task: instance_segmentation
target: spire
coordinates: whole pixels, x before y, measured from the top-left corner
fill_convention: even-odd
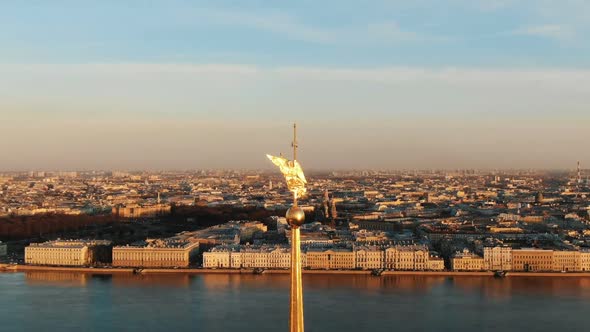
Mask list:
[[[293,151],[293,161],[297,160],[297,150],[298,146],[297,137],[297,126],[295,122],[293,125],[293,139],[292,143]]]

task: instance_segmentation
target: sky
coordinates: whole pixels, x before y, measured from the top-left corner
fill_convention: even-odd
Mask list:
[[[290,153],[291,123],[298,122],[301,164],[307,169],[509,168],[574,169],[578,160],[590,166],[590,150],[590,0],[550,0],[276,1],[61,1],[4,1],[0,3],[0,170],[61,169],[133,169],[272,168],[264,154]]]

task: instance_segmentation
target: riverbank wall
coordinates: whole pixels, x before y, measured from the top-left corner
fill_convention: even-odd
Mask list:
[[[0,272],[21,272],[36,271],[69,272],[95,274],[164,274],[168,275],[181,274],[195,275],[202,274],[258,274],[285,275],[291,272],[285,269],[270,270],[241,269],[167,269],[147,268],[143,269],[135,268],[100,268],[78,267],[60,267],[46,266],[24,265],[0,264]],[[383,271],[379,276],[424,276],[469,277],[495,277],[494,272],[483,271],[479,272],[449,271]],[[506,272],[504,277],[553,277],[582,278],[590,278],[590,272],[570,272],[566,273],[554,272]],[[302,270],[303,275],[373,275],[372,271],[366,270]]]
[[[419,276],[456,276],[477,277],[494,277],[494,272],[472,272],[450,271],[385,271],[380,275],[385,276],[391,275],[398,276],[408,275]]]
[[[100,268],[78,267],[61,267],[45,266],[23,265],[11,265],[5,270],[16,272],[39,271],[64,272],[91,273],[89,274],[131,274],[136,271],[132,268]]]
[[[507,272],[505,277],[554,277],[552,278],[559,277],[565,277],[582,278],[587,277],[585,278],[590,278],[590,272],[569,272],[565,273],[557,272]]]

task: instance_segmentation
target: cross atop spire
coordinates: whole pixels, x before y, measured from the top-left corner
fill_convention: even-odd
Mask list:
[[[297,137],[297,126],[295,122],[293,125],[293,139],[292,143],[293,151],[293,160],[294,162],[297,158],[297,150],[298,146]]]

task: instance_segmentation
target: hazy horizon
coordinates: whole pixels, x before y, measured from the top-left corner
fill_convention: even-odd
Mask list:
[[[201,1],[192,4],[182,1],[122,4],[108,1],[83,5],[76,2],[5,5],[0,15],[0,43],[4,47],[0,59],[1,162],[0,170],[101,169],[272,169],[265,153],[290,155],[291,125],[296,120],[299,126],[300,159],[305,170],[355,169],[574,169],[577,161],[590,166],[587,150],[590,96],[590,44],[585,36],[590,32],[590,5],[583,1],[451,1],[445,4],[429,0],[412,3],[373,1],[369,7],[329,1],[318,7],[312,3],[260,5]]]
[[[72,172],[81,173],[104,172],[119,172],[132,174],[145,173],[153,174],[168,173],[216,172],[218,171],[225,172],[235,172],[267,174],[272,174],[280,176],[273,167],[263,167],[259,168],[188,168],[184,169],[180,168],[165,168],[159,169],[155,168],[133,169],[135,168],[121,169],[94,169],[90,168],[78,169],[69,168],[63,169],[51,169],[37,168],[4,170],[0,170],[0,175],[6,175],[31,172],[36,173],[40,172],[49,173],[65,173]],[[340,169],[305,169],[305,174],[312,174],[333,172],[337,173],[358,172],[392,172],[397,173],[422,172],[426,173],[431,172],[447,172],[449,173],[467,171],[474,171],[480,173],[502,173],[509,174],[512,172],[528,172],[551,173],[571,173],[575,175],[577,168],[575,164],[574,167],[549,169],[539,168],[401,168],[397,169],[377,168],[370,168],[364,169],[360,168]],[[583,180],[587,177],[586,173],[590,168],[581,167]]]

